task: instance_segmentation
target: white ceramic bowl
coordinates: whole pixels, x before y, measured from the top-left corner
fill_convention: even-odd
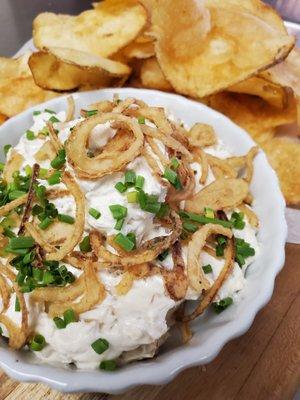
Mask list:
[[[180,371],[191,366],[205,364],[211,361],[228,341],[243,334],[250,327],[256,314],[270,300],[273,290],[275,278],[284,263],[284,248],[287,232],[287,228],[284,216],[285,203],[279,188],[277,177],[269,165],[263,152],[260,152],[255,161],[255,170],[251,189],[255,199],[255,210],[260,220],[259,241],[262,249],[256,260],[247,270],[247,284],[240,294],[240,301],[230,307],[218,316],[209,312],[193,323],[194,336],[189,344],[183,346],[177,341],[171,341],[163,347],[158,356],[151,360],[132,363],[115,372],[85,371],[66,369],[45,365],[35,365],[25,351],[15,352],[7,348],[4,343],[0,344],[0,365],[9,376],[20,381],[43,382],[58,390],[68,392],[78,391],[119,393],[137,385],[146,384],[165,384],[175,377]],[[108,89],[74,94],[77,110],[100,99],[111,99],[113,94],[117,92],[121,98],[129,96],[142,99],[150,104],[166,107],[170,112],[190,125],[200,121],[212,125],[220,138],[238,155],[245,153],[254,143],[245,132],[224,116],[199,103],[177,95],[148,90],[124,88],[126,89]],[[7,143],[15,145],[23,133],[32,124],[32,112],[46,107],[58,111],[66,108],[66,96],[52,100],[42,105],[34,107],[7,121],[0,129],[0,148]]]

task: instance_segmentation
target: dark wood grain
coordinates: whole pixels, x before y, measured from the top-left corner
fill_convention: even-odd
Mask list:
[[[299,264],[300,260],[300,246],[288,244],[286,248],[286,262],[284,268],[276,279],[275,290],[272,298],[268,305],[259,312],[252,326],[247,333],[227,344],[216,359],[205,367],[198,367],[190,369],[182,373],[172,382],[166,386],[150,387],[140,387],[118,396],[109,396],[101,394],[80,394],[64,395],[38,384],[19,384],[8,379],[5,375],[0,373],[0,400],[38,400],[42,399],[53,400],[217,400],[292,400],[300,382],[300,296],[299,292],[300,272]]]

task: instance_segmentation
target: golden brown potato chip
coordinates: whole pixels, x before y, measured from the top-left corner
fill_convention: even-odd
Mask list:
[[[145,9],[135,1],[129,0],[107,0],[95,5],[96,9],[86,11],[76,16],[48,13],[39,14],[35,19],[33,25],[33,37],[35,46],[40,49],[52,47],[64,47],[97,55],[107,57],[115,53],[135,39],[141,31],[146,23],[147,17]]]
[[[273,106],[281,109],[287,106],[288,98],[288,93],[286,88],[267,79],[263,76],[255,76],[247,79],[228,88],[228,91],[237,93],[241,93],[259,96],[268,103]]]
[[[154,44],[153,41],[145,42],[139,43],[141,42],[134,41],[127,46],[123,49],[121,51],[122,54],[125,58],[130,59],[134,58],[141,59],[146,59],[154,56],[155,54]]]
[[[178,92],[195,97],[202,97],[228,87],[245,79],[277,63],[286,57],[294,44],[294,39],[286,34],[283,25],[279,29],[277,16],[266,16],[275,12],[270,8],[265,9],[265,15],[264,19],[260,17],[253,0],[243,1],[244,7],[239,7],[236,1],[207,0],[204,6],[200,7],[199,2],[186,0],[158,0],[152,11],[152,21],[154,34],[157,39],[155,47],[158,61],[166,77]],[[272,19],[276,20],[276,25]]]
[[[165,78],[157,61],[156,57],[152,57],[143,61],[140,68],[140,80],[143,87],[165,91],[173,91],[173,89],[169,82]]]
[[[251,134],[256,135],[257,133],[266,132],[275,127],[286,124],[292,123],[296,120],[297,116],[295,101],[292,95],[288,96],[288,104],[287,108],[280,110],[270,105],[260,98],[254,96],[243,94],[238,94],[226,92],[222,92],[211,96],[207,99],[207,104],[211,107],[224,114]]]
[[[0,113],[0,125],[1,125],[8,119],[6,115]]]
[[[294,205],[300,204],[300,143],[286,138],[275,138],[266,142],[262,146],[263,150],[266,152],[269,162],[275,170],[279,178],[281,189],[285,197],[287,204]]]
[[[19,78],[24,78],[29,77],[31,76],[31,72],[28,66],[28,59],[31,53],[27,52],[21,56],[17,58],[12,58],[0,57],[0,80],[4,79]]]
[[[29,64],[36,84],[43,88],[62,91],[80,88],[98,88],[111,86],[125,76],[129,75],[131,70],[127,65],[98,56],[66,48],[52,48],[41,52],[33,53],[29,59]]]

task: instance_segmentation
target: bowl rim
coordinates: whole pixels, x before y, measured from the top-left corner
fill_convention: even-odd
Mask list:
[[[114,394],[121,393],[133,387],[144,384],[151,385],[159,385],[168,383],[178,375],[182,370],[194,366],[207,364],[215,358],[227,342],[245,333],[251,325],[258,311],[268,303],[272,295],[276,276],[283,267],[285,258],[285,244],[287,236],[287,226],[285,218],[285,202],[279,187],[278,179],[274,171],[268,163],[265,154],[261,151],[263,161],[269,173],[273,191],[273,200],[276,206],[277,222],[280,228],[276,233],[274,248],[275,253],[272,262],[272,268],[269,272],[268,286],[258,293],[246,313],[239,314],[234,320],[229,322],[229,329],[219,339],[215,346],[214,350],[204,356],[198,353],[196,348],[191,349],[187,346],[175,350],[169,359],[145,361],[140,369],[141,373],[131,373],[131,368],[110,373],[97,371],[67,370],[43,364],[31,364],[18,359],[18,352],[0,347],[0,367],[12,378],[24,382],[36,382],[46,384],[52,388],[64,392],[104,392]],[[203,104],[176,94],[162,92],[155,90],[128,88],[113,88],[111,89],[102,89],[85,92],[74,93],[74,99],[94,93],[100,93],[111,97],[115,93],[126,96],[140,97],[145,93],[157,99],[158,106],[162,99],[196,105],[240,133],[246,144],[253,145],[254,143],[247,133],[228,118]],[[48,108],[55,104],[64,103],[68,95],[64,95],[32,107],[5,122],[0,128],[0,132],[12,125],[16,124],[26,116],[42,106]]]

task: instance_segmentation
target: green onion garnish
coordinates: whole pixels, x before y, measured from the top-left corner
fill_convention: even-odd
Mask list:
[[[169,214],[170,210],[170,206],[166,203],[161,203],[159,211],[156,214],[156,216],[159,218],[163,218]]]
[[[75,223],[75,219],[71,216],[64,214],[58,214],[57,218],[58,218],[59,221],[69,224],[73,224]]]
[[[240,212],[241,213],[235,212],[233,212],[231,216],[230,221],[233,225],[234,228],[240,230],[244,229],[245,225],[244,217],[244,213]]]
[[[127,238],[131,240],[134,244],[134,249],[136,246],[136,236],[134,232],[130,232],[126,235],[127,237]]]
[[[82,252],[87,253],[85,252],[90,252],[92,249],[90,244],[90,240],[89,236],[85,236],[84,238],[79,245],[79,247],[81,251]]]
[[[145,179],[143,176],[139,175],[136,177],[135,188],[138,189],[142,189],[144,185]]]
[[[96,110],[85,110],[86,116],[89,117],[90,117],[98,113],[98,110],[94,109]]]
[[[109,208],[113,216],[113,218],[117,220],[125,218],[127,215],[127,208],[121,205],[115,204],[117,205],[110,205]]]
[[[125,218],[121,219],[117,220],[117,221],[114,227],[115,230],[121,230],[125,220]]]
[[[126,251],[130,251],[134,249],[135,245],[129,238],[121,233],[118,233],[115,237],[114,239],[115,243],[116,243]]]
[[[180,165],[180,161],[175,157],[174,156],[171,160],[171,168],[176,169],[174,170],[178,169],[178,168]]]
[[[38,226],[39,226],[40,229],[44,230],[48,228],[54,221],[54,220],[48,217],[45,217]]]
[[[59,150],[57,155],[51,162],[51,167],[55,169],[58,169],[62,168],[66,161],[66,153],[64,149],[60,149],[62,150]]]
[[[117,365],[115,361],[113,360],[103,360],[100,364],[100,369],[102,369],[106,371],[113,371],[117,369]]]
[[[125,184],[128,188],[128,186],[133,186],[135,184],[136,178],[136,174],[135,172],[131,170],[127,170],[125,173]]]
[[[16,297],[15,302],[15,312],[20,312],[21,310],[20,301],[19,303],[19,299],[20,298]]]
[[[40,203],[43,204],[45,203],[46,193],[46,187],[42,185],[38,185],[40,186],[36,186],[35,191],[37,197]]]
[[[5,163],[1,162],[0,163],[0,171],[3,171],[5,166]]]
[[[43,283],[44,285],[48,285],[54,282],[54,278],[53,274],[49,271],[45,271],[43,277]]]
[[[29,346],[32,351],[40,351],[45,347],[46,343],[45,339],[42,335],[38,334],[36,334],[32,339],[29,344]]]
[[[23,237],[15,237],[10,239],[9,244],[10,248],[14,250],[17,249],[27,249],[33,247],[34,243],[35,243],[33,238],[31,237],[21,236]]]
[[[71,323],[76,322],[77,320],[75,313],[73,309],[69,309],[65,311],[63,315],[64,316],[64,320],[66,324],[67,325]]]
[[[162,262],[163,261],[167,258],[169,254],[169,250],[166,250],[164,251],[160,254],[158,255],[157,259]]]
[[[117,190],[121,193],[125,192],[127,189],[127,187],[121,182],[119,182],[115,184],[115,186],[116,190]]]
[[[59,171],[55,171],[47,180],[48,184],[50,185],[54,185],[60,183],[61,177],[61,172]]]
[[[230,297],[226,297],[218,302],[212,303],[214,311],[218,314],[224,311],[226,308],[232,304],[233,304],[233,299]]]
[[[218,224],[228,228],[232,228],[232,224],[230,221],[226,221],[216,218],[209,218],[203,215],[192,213],[190,213],[183,211],[178,212],[183,219],[187,219],[192,221],[197,222],[201,224],[205,224],[209,223]]]
[[[4,227],[3,230],[4,237],[5,236],[11,238],[15,237],[16,236],[13,231],[8,228]]]
[[[50,109],[46,109],[48,108],[44,109],[44,112],[46,112],[50,114],[56,114],[56,112]]]
[[[182,224],[184,230],[188,232],[194,233],[195,232],[198,230],[198,226],[197,225],[187,221],[183,222],[183,226]]]
[[[93,349],[97,354],[101,354],[106,351],[109,347],[109,343],[106,339],[102,338],[100,338],[96,340],[96,341],[91,344],[91,346]]]
[[[41,111],[34,111],[33,114],[35,116],[42,114],[41,113]]]
[[[213,218],[215,217],[214,212],[214,210],[210,208],[206,207],[204,209],[204,213],[205,217],[209,218]]]
[[[212,266],[209,264],[205,265],[203,265],[202,268],[204,273],[207,274],[212,272]]]
[[[52,123],[56,123],[61,121],[60,120],[54,116],[50,116],[52,117],[48,120]]]
[[[101,214],[99,211],[94,208],[90,208],[89,211],[89,216],[90,214],[93,218],[98,219],[100,218]]]
[[[236,251],[235,260],[239,265],[241,268],[245,263],[245,259],[247,258],[255,255],[255,249],[250,246],[250,244],[243,239],[237,238],[235,238],[235,249]]]
[[[4,151],[4,155],[7,156],[8,151],[10,150],[12,146],[10,144],[6,144],[5,146],[4,144],[3,151]]]
[[[138,120],[137,118],[139,124],[145,124],[145,117],[141,116],[139,118],[138,116]]]
[[[164,172],[163,177],[169,181],[170,183],[174,185],[175,184],[178,177],[176,172],[167,167],[166,167]]]
[[[35,139],[35,135],[33,131],[29,130],[26,131],[26,136],[27,140],[33,140]]]
[[[32,167],[29,165],[27,165],[24,167],[25,173],[27,176],[31,176],[32,174]]]
[[[138,192],[136,191],[131,191],[133,192],[128,192],[127,195],[127,199],[128,203],[137,203],[138,201]]]
[[[11,201],[16,199],[26,194],[26,192],[18,190],[13,190],[15,191],[11,191],[8,195],[10,201],[11,199]]]
[[[40,168],[39,174],[39,178],[42,179],[44,179],[46,177],[48,173],[48,169],[44,168]]]
[[[66,323],[65,323],[64,319],[63,319],[59,317],[55,317],[53,320],[55,324],[58,329],[64,329],[66,327]]]

